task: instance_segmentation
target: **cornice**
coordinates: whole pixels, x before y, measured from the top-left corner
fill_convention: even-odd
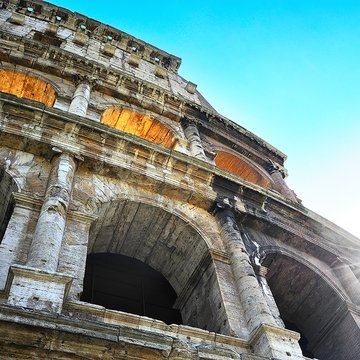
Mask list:
[[[51,73],[71,81],[80,73],[98,79],[95,88],[106,93],[111,93],[130,102],[146,107],[146,98],[150,100],[149,106],[151,110],[179,121],[185,116],[215,133],[221,132],[223,136],[228,136],[229,132],[234,131],[237,136],[241,135],[250,148],[264,159],[273,155],[275,160],[283,163],[287,156],[244,128],[210,109],[186,99],[179,95],[175,95],[169,91],[151,82],[142,79],[136,78],[131,74],[113,67],[108,67],[95,61],[54,46],[41,44],[40,42],[0,31],[0,39],[16,42],[18,47],[4,44],[3,49],[8,47],[7,53],[0,49],[0,60],[18,63],[22,65],[42,71]],[[242,147],[238,140],[232,137],[233,147]],[[267,153],[263,155],[261,149],[265,149]],[[21,42],[25,46],[18,46]],[[28,51],[29,58],[25,58]]]

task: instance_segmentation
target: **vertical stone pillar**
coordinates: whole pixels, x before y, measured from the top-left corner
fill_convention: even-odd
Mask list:
[[[68,111],[74,114],[82,116],[86,116],[87,110],[89,104],[91,92],[91,86],[92,88],[91,81],[87,78],[83,77],[81,78],[77,78],[76,81],[77,86],[75,91]]]
[[[60,251],[65,228],[67,212],[71,194],[76,164],[72,155],[65,153],[61,153],[54,156],[48,182],[44,201],[40,213],[30,248],[26,266],[16,265],[11,266],[7,287],[9,305],[25,307],[44,311],[61,312],[63,303],[69,289],[72,279],[71,277],[57,272]]]
[[[286,175],[285,169],[280,166],[272,161],[271,160],[270,166],[269,164],[268,170],[274,182],[275,187],[275,191],[276,190],[285,197],[295,202],[299,202],[295,195],[293,191],[288,187],[284,179]]]
[[[254,268],[259,283],[270,310],[274,319],[275,319],[276,324],[280,327],[285,328],[284,322],[281,318],[280,313],[272,293],[267,281],[266,276],[268,272],[268,268],[265,267],[260,265],[255,265]]]
[[[193,123],[186,120],[185,119],[182,123],[185,136],[189,142],[190,146],[190,154],[195,157],[204,161],[208,161],[207,160],[204,150],[196,124]]]
[[[72,277],[73,281],[70,288],[68,296],[68,301],[78,301],[83,290],[83,282],[85,273],[85,269],[87,257],[89,233],[90,227],[92,223],[97,217],[89,214],[73,212],[68,216],[65,234],[61,249],[58,270],[59,271]]]
[[[265,300],[258,282],[243,240],[235,220],[235,216],[233,212],[230,208],[223,208],[218,210],[216,215],[220,223],[223,241],[230,258],[232,268],[241,303],[244,307],[244,313],[248,326],[250,332],[254,331],[259,325],[263,323],[275,325],[275,321]]]
[[[0,289],[4,290],[10,266],[16,263],[25,263],[29,248],[30,242],[28,238],[29,229],[33,228],[33,225],[36,221],[41,208],[41,202],[23,193],[13,193],[14,201],[14,208],[3,238],[0,247]]]
[[[298,360],[303,359],[302,353],[298,341],[300,337],[298,333],[279,327],[268,305],[253,268],[241,234],[235,220],[235,215],[230,207],[223,203],[218,205],[216,215],[221,227],[221,232],[225,247],[229,255],[235,282],[249,332],[250,342],[255,354],[258,355],[281,359]]]
[[[52,165],[44,201],[40,214],[31,246],[28,257],[27,266],[49,271],[56,271],[63,237],[65,228],[68,205],[69,205],[76,165],[73,156],[66,153],[61,153],[53,158]]]
[[[340,282],[350,299],[354,305],[360,306],[360,283],[351,269],[348,264],[341,261],[338,257],[331,265]]]

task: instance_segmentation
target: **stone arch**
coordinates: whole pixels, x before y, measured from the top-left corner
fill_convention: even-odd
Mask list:
[[[254,164],[247,159],[238,154],[234,154],[229,151],[222,149],[218,149],[215,156],[214,160],[216,165],[220,168],[224,170],[228,171],[238,176],[247,181],[251,182],[260,186],[267,189],[272,188],[272,181],[270,177],[264,171]]]
[[[110,107],[103,112],[100,119],[101,122],[119,130],[130,133],[163,146],[172,150],[175,147],[177,140],[173,131],[167,126],[166,126],[159,121],[145,114],[141,113],[122,107],[123,108],[115,107]]]
[[[56,92],[54,86],[48,81],[43,80],[38,75],[34,76],[28,73],[22,72],[15,70],[3,68],[0,68],[0,92],[11,94],[19,97],[36,101],[42,103],[46,106],[51,107],[54,105],[56,98]]]
[[[215,301],[217,305],[222,299],[215,269],[210,252],[209,243],[191,224],[172,211],[167,211],[161,206],[157,206],[144,202],[123,199],[109,202],[102,205],[98,218],[91,226],[89,239],[88,254],[120,254],[140,261],[162,274],[175,290],[177,297],[174,308],[179,309],[185,324],[216,332],[229,333],[227,317],[223,305],[221,310],[213,306]]]
[[[355,359],[360,350],[360,345],[357,339],[360,333],[359,328],[353,315],[347,307],[344,295],[329,277],[323,272],[304,259],[282,249],[268,248],[260,250],[262,264],[268,268],[267,281],[280,313],[282,319],[287,327],[292,330],[299,331],[302,336],[300,342],[304,355],[308,357],[315,357],[321,360],[332,360],[339,359],[350,360]]]

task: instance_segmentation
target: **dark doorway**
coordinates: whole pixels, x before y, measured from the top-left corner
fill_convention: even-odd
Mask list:
[[[312,359],[314,358],[314,354],[310,351],[308,349],[308,344],[309,344],[308,340],[303,333],[301,333],[300,329],[294,323],[284,320],[283,319],[286,329],[298,332],[300,335],[301,336],[299,342],[300,347],[304,356],[305,356]]]
[[[173,305],[177,297],[176,293],[162,274],[156,271],[149,266],[136,259],[116,254],[90,254],[87,259],[84,283],[84,288],[81,300],[103,306],[109,309],[118,310],[161,320],[168,324],[181,324],[182,322],[180,311],[173,309]]]

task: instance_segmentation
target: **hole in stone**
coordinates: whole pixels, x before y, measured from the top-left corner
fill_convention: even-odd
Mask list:
[[[290,352],[286,352],[287,357],[288,356],[291,356],[291,353]]]
[[[132,45],[131,49],[133,53],[136,53],[137,51],[137,47],[133,46]]]
[[[155,63],[159,64],[160,62],[160,58],[159,57],[155,57],[154,59]]]
[[[27,11],[29,12],[33,12],[35,10],[31,7],[27,7]]]
[[[110,35],[108,35],[107,38],[108,41],[112,41],[113,39],[114,38]]]
[[[33,298],[34,301],[39,301],[39,297],[35,296]]]
[[[56,22],[57,20],[59,23],[62,19],[62,17],[58,15],[55,17]]]
[[[81,24],[80,27],[81,30],[85,31],[86,29],[86,25],[85,24]]]

